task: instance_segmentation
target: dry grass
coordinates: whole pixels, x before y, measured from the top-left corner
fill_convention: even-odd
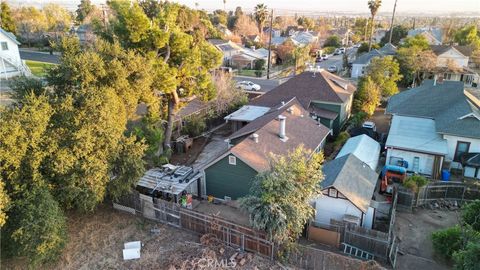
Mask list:
[[[108,206],[101,206],[95,213],[87,214],[70,213],[68,218],[69,226],[69,241],[57,263],[40,267],[44,269],[60,269],[64,270],[73,269],[167,269],[172,264],[176,265],[183,260],[201,257],[206,247],[199,243],[199,237],[192,233],[179,229],[149,221],[137,216],[117,211]],[[141,260],[123,261],[122,251],[124,242],[141,241],[143,246],[141,252]],[[254,255],[252,261],[240,269],[254,269],[258,264],[258,269],[271,269],[275,264],[266,259]],[[26,260],[16,259],[2,263],[2,269],[27,269]],[[151,234],[152,227],[158,229],[158,234]],[[224,246],[224,250],[231,250],[224,254],[231,253],[233,249]]]

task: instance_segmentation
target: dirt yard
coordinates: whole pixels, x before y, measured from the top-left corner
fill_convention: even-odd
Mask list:
[[[397,261],[397,269],[404,270],[416,269],[429,270],[427,269],[444,270],[451,269],[451,266],[447,265],[441,258],[434,254],[431,239],[432,232],[453,226],[458,223],[458,212],[454,211],[421,209],[417,209],[414,213],[397,212],[397,216],[395,227],[397,235],[400,239],[400,250],[404,255],[398,254]]]
[[[148,221],[142,218],[114,210],[108,206],[102,206],[94,214],[77,215],[69,215],[69,241],[62,255],[56,264],[47,266],[42,269],[134,269],[195,269],[188,263],[198,263],[201,258],[215,258],[220,261],[228,262],[231,256],[238,251],[218,243],[213,246],[211,240],[200,242],[200,237],[187,231]],[[279,265],[267,259],[249,253],[238,255],[247,258],[243,266],[237,265],[236,269],[282,269]],[[143,246],[141,250],[141,260],[123,261],[122,252],[124,242],[141,241]],[[21,260],[2,262],[2,269],[27,269],[25,262]],[[150,229],[155,229],[156,233],[152,233]]]

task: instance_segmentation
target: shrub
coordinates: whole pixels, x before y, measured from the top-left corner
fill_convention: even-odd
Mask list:
[[[337,137],[334,142],[334,147],[337,149],[339,149],[350,137],[349,133],[345,131],[342,131]]]
[[[428,181],[425,177],[418,175],[414,175],[409,177],[404,181],[403,185],[408,188],[415,192],[418,192],[418,189],[424,186],[428,183]]]
[[[350,119],[350,123],[355,127],[357,127],[361,126],[366,119],[367,119],[368,115],[368,114],[362,111],[361,111],[352,115]]]
[[[337,47],[327,46],[329,47],[325,47],[322,49],[324,54],[330,54],[334,53],[334,52],[336,48]]]
[[[454,252],[453,256],[454,262],[454,269],[459,270],[473,270],[480,269],[480,241],[477,240],[473,242],[469,242],[464,250],[461,250],[457,252]]]
[[[432,233],[432,241],[435,252],[447,258],[447,259],[451,259],[453,254],[461,249],[463,241],[462,236],[462,232],[459,226],[455,226],[450,228]]]
[[[201,135],[206,129],[206,123],[204,118],[197,116],[195,116],[187,120],[185,125],[182,129],[182,132],[189,135],[189,136],[194,137]]]
[[[480,232],[480,200],[476,199],[478,200],[476,200],[465,205],[462,210],[462,218],[464,223],[469,225],[475,230],[479,232]]]

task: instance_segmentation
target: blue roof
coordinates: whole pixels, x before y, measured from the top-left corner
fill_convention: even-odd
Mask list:
[[[18,41],[13,33],[3,30],[5,29],[0,28],[0,33],[1,33],[9,38],[15,43],[18,45],[20,45],[20,42]]]

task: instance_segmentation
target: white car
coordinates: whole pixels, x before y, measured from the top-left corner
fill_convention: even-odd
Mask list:
[[[259,91],[261,88],[261,86],[250,81],[241,81],[236,84],[236,87],[242,89],[242,90],[251,91]]]
[[[370,121],[367,121],[363,123],[362,127],[364,128],[374,130],[372,131],[376,132],[376,124],[374,122]]]
[[[329,58],[327,54],[324,54],[320,57],[322,57],[322,60],[327,60]]]
[[[327,71],[333,73],[337,72],[337,66],[329,66],[327,69]]]

